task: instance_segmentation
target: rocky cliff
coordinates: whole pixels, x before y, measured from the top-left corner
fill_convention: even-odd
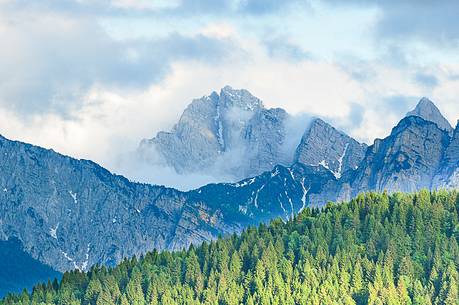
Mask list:
[[[417,116],[422,118],[427,121],[435,123],[439,128],[448,132],[452,132],[452,128],[449,122],[443,116],[440,111],[432,101],[425,97],[423,97],[412,111],[408,112],[406,116]]]
[[[25,250],[35,258],[61,271],[76,268],[83,270],[96,263],[113,264],[122,258],[143,253],[154,248],[163,249],[173,249],[188,245],[192,242],[197,242],[214,238],[218,235],[241,230],[239,225],[223,220],[217,209],[187,201],[186,195],[173,189],[130,182],[123,177],[114,175],[91,161],[73,159],[42,148],[2,138],[0,140],[0,152],[3,157],[0,166],[0,200],[1,204],[0,223],[0,238],[4,240],[14,237],[21,241]]]
[[[396,192],[394,191],[411,192],[424,188],[432,189],[433,179],[441,164],[444,153],[450,141],[448,133],[440,128],[434,123],[415,116],[410,116],[405,118],[394,128],[389,136],[381,140],[377,139],[369,148],[363,161],[352,177],[348,178],[352,197],[360,192],[370,190]]]
[[[231,177],[233,180],[242,179],[249,176],[257,175],[272,168],[275,164],[284,164],[291,161],[291,156],[286,156],[281,149],[285,138],[285,120],[289,117],[283,109],[266,109],[261,101],[246,90],[236,90],[226,85],[218,95],[216,92],[193,101],[184,111],[179,121],[170,132],[159,132],[154,138],[142,141],[138,150],[143,159],[152,159],[156,162],[164,163],[172,167],[179,173],[209,173]]]
[[[308,165],[320,165],[327,169],[338,179],[341,177],[344,172],[357,168],[364,157],[367,146],[358,142],[342,132],[337,130],[327,123],[320,119],[314,119],[310,126],[305,132],[296,150],[295,157],[295,161],[301,163]]]
[[[459,188],[459,120],[454,131],[452,134],[452,138],[447,148],[446,149],[443,157],[441,166],[434,178],[433,185],[434,188]]]

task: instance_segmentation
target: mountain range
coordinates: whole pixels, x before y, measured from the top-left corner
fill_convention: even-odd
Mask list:
[[[142,141],[138,153],[148,154],[149,149],[159,153],[167,164],[184,173],[208,169],[236,151],[249,158],[240,162],[233,162],[227,169],[243,179],[234,183],[214,183],[186,192],[165,187],[132,182],[121,176],[113,174],[91,161],[74,159],[46,149],[0,137],[0,153],[3,157],[0,167],[0,240],[18,240],[24,252],[32,258],[61,272],[72,269],[86,270],[94,264],[114,265],[124,258],[142,254],[155,248],[159,250],[177,250],[225,235],[241,232],[244,228],[279,217],[288,220],[307,206],[324,206],[327,202],[349,200],[361,192],[373,190],[390,192],[459,187],[459,124],[453,129],[434,104],[425,98],[393,128],[391,133],[385,139],[376,139],[373,145],[367,147],[320,119],[314,119],[306,129],[295,150],[288,152],[283,150],[286,133],[285,123],[289,115],[283,109],[265,109],[261,101],[246,91],[224,87],[219,94],[215,93],[192,102],[171,132],[160,132],[154,139]]]

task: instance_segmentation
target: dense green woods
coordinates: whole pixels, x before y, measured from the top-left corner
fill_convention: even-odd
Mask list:
[[[241,236],[232,236],[180,252],[152,252],[139,259],[126,260],[115,268],[95,267],[86,274],[76,271],[64,274],[62,281],[36,286],[32,293],[6,297],[0,304],[86,304],[109,305],[114,304],[129,305],[166,304],[395,304],[459,304],[459,246],[459,196],[457,192],[434,192],[422,191],[416,194],[396,194],[392,195],[371,193],[360,196],[348,203],[328,206],[323,209],[306,209],[292,221],[285,223],[278,219],[269,224],[246,230]]]

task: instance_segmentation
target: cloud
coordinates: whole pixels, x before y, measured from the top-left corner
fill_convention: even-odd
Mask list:
[[[429,43],[440,44],[444,46],[456,47],[459,42],[459,21],[457,17],[457,13],[459,9],[459,3],[456,1],[411,1],[383,1],[379,3],[384,12],[378,26],[378,31],[381,36],[387,39],[420,39]]]
[[[93,0],[89,1],[83,0],[62,0],[58,1],[48,0],[43,0],[38,2],[21,0],[1,3],[5,9],[14,10],[56,11],[56,12],[76,14],[86,14],[101,16],[131,16],[170,17],[191,17],[211,15],[224,16],[235,15],[258,16],[263,15],[278,14],[293,9],[310,9],[309,1],[297,0],[287,0],[283,1],[269,0],[222,0],[218,1],[210,0],[196,0],[192,1],[184,0],[157,0],[153,1],[145,0]]]
[[[156,182],[191,188],[187,177],[180,179],[165,168],[145,168],[142,164],[134,163],[123,169],[119,156],[129,156],[137,147],[142,138],[152,138],[159,130],[169,130],[192,99],[203,96],[226,85],[249,90],[269,107],[282,107],[299,120],[290,122],[289,150],[295,146],[311,116],[319,116],[358,139],[370,143],[377,137],[383,137],[423,95],[432,98],[453,124],[459,116],[457,51],[455,45],[457,22],[448,17],[431,19],[428,11],[440,16],[444,10],[454,11],[453,4],[440,3],[437,8],[424,1],[412,8],[394,1],[354,1],[352,9],[346,4],[324,6],[318,11],[316,1],[311,9],[307,1],[212,1],[208,0],[188,1],[76,0],[12,1],[0,0],[0,67],[0,133],[9,137],[51,148],[76,157],[91,159],[116,172],[124,172],[132,178]],[[200,183],[211,180],[208,175],[190,178]]]
[[[283,1],[271,0],[223,0],[219,1],[209,0],[199,0],[189,1],[183,0],[181,1],[177,1],[173,6],[162,9],[160,13],[171,16],[191,16],[189,15],[199,16],[211,14],[214,15],[248,15],[257,16],[283,13],[293,8],[300,9],[310,9],[309,1],[299,0],[287,0]]]
[[[229,177],[208,171],[205,173],[198,173],[178,174],[173,168],[157,163],[148,162],[140,158],[138,154],[134,152],[119,155],[114,168],[117,173],[129,178],[132,181],[160,185],[171,186],[177,189],[184,191],[195,189],[207,184],[217,182],[231,182],[233,181],[232,177]]]
[[[438,86],[433,89],[431,97],[434,102],[438,105],[440,110],[444,115],[450,122],[453,127],[457,124],[455,124],[459,118],[459,100],[458,96],[459,84],[459,79],[448,79],[445,77]]]
[[[289,9],[293,7],[300,8],[305,8],[310,9],[310,6],[308,2],[309,1],[295,0],[280,1],[274,0],[247,0],[243,1],[238,1],[239,3],[238,7],[238,11],[244,12],[255,15],[259,15],[271,13],[278,13],[284,10]]]
[[[385,110],[389,109],[392,112],[397,114],[401,114],[409,112],[414,106],[413,104],[418,102],[420,98],[415,96],[393,95],[395,96],[391,96],[385,97],[385,103],[383,103],[387,106]]]
[[[405,44],[413,43],[413,41],[419,41],[429,44],[438,44],[449,47],[457,47],[459,42],[459,20],[456,15],[459,9],[459,2],[455,1],[422,1],[412,0],[404,1],[390,0],[386,1],[374,0],[361,0],[345,1],[327,0],[331,5],[344,7],[355,6],[363,8],[377,8],[381,11],[375,29],[377,39],[384,39]]]
[[[287,119],[285,123],[285,127],[286,133],[284,143],[282,147],[282,152],[285,156],[285,160],[293,160],[296,149],[301,141],[302,136],[309,126],[313,118],[314,117],[307,113],[303,112],[292,115]]]
[[[302,47],[291,42],[285,37],[277,37],[273,38],[270,38],[263,41],[264,44],[267,49],[268,54],[273,57],[277,57],[289,60],[308,60],[312,59],[311,53],[305,51]]]
[[[207,36],[200,34],[186,36],[176,33],[154,39],[118,41],[109,36],[94,19],[82,18],[69,18],[65,16],[53,14],[38,16],[19,13],[13,16],[1,15],[0,28],[0,38],[3,46],[0,50],[0,102],[2,106],[25,115],[33,113],[53,111],[68,114],[70,108],[80,107],[85,94],[95,85],[120,90],[133,90],[146,89],[154,83],[160,82],[170,70],[172,63],[178,61],[199,61],[211,64],[229,56],[228,51],[237,52],[237,48],[227,39]]]
[[[364,106],[360,104],[356,103],[351,103],[349,112],[346,120],[347,124],[346,129],[351,129],[361,125],[363,121],[364,117],[364,114],[366,110]]]
[[[437,78],[434,75],[420,72],[421,73],[416,73],[415,78],[415,80],[421,84],[426,86],[429,87],[433,87],[437,86],[439,82]]]

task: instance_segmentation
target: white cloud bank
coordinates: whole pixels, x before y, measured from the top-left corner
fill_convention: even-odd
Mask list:
[[[183,34],[178,32],[165,38],[124,40],[120,41],[111,37],[94,17],[71,16],[52,13],[33,17],[33,11],[5,17],[8,12],[0,12],[0,38],[5,43],[0,53],[0,133],[12,139],[16,139],[42,146],[79,158],[91,159],[114,171],[156,183],[179,186],[186,188],[212,181],[212,177],[201,176],[183,180],[168,169],[159,168],[151,169],[134,162],[128,167],[123,158],[135,151],[141,139],[153,137],[159,130],[169,130],[190,101],[228,85],[249,90],[269,107],[281,107],[295,115],[306,113],[311,116],[320,116],[362,141],[369,143],[376,137],[384,137],[408,109],[413,107],[422,96],[428,96],[436,103],[453,125],[459,117],[459,65],[447,60],[441,62],[400,65],[384,62],[381,58],[360,60],[339,54],[334,58],[324,58],[315,52],[314,46],[307,50],[300,44],[306,39],[287,36],[285,40],[275,39],[266,44],[265,35],[258,36],[256,31],[244,32],[233,20],[192,22],[196,32]],[[117,7],[132,6],[132,1],[117,1]],[[186,181],[195,181],[197,185],[191,185]],[[26,18],[33,18],[29,23],[25,23]]]

